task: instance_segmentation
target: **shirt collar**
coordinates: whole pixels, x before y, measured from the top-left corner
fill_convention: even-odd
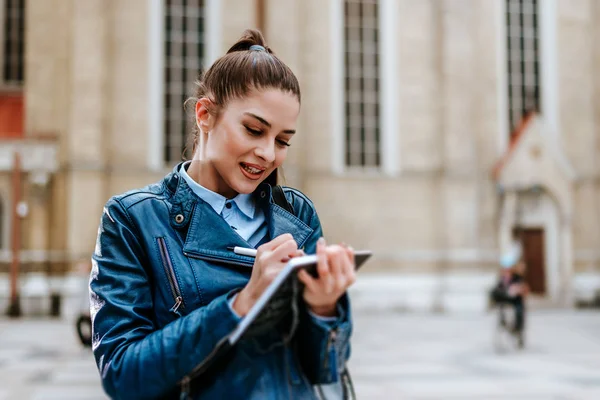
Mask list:
[[[187,174],[187,169],[192,161],[189,161],[182,164],[179,172],[193,192],[212,207],[217,214],[221,214],[227,201],[227,198],[204,187],[194,180]],[[254,218],[256,208],[252,194],[239,194],[234,198],[232,200],[243,214],[250,218]]]

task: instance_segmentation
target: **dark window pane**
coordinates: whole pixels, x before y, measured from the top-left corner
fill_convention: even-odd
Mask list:
[[[25,8],[25,0],[4,0],[3,21],[4,32],[2,78],[5,83],[20,85],[23,83],[24,68],[24,40]]]
[[[204,55],[204,2],[200,0],[170,0],[165,3],[165,42],[164,47],[165,63],[164,80],[165,88],[164,92],[165,120],[164,124],[165,144],[164,154],[166,163],[178,162],[181,158],[192,126],[184,109],[184,103],[192,93],[193,83],[201,68]]]
[[[508,102],[508,113],[510,134],[512,135],[518,127],[525,116],[532,111],[540,111],[540,75],[538,13],[538,2],[534,0],[506,0],[507,50]]]
[[[344,7],[345,22],[344,27],[345,52],[344,56],[345,74],[345,109],[346,129],[345,158],[346,166],[380,166],[379,111],[379,59],[378,48],[379,34],[378,29],[379,9],[377,0],[344,0]]]

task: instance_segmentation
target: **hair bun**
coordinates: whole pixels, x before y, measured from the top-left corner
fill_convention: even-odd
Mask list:
[[[227,54],[234,52],[243,51],[249,51],[252,46],[261,46],[264,50],[270,54],[274,54],[272,50],[266,45],[264,37],[260,31],[255,29],[248,29],[243,32],[241,37],[235,44],[231,46],[227,52]],[[253,48],[253,50],[257,50],[257,48]]]

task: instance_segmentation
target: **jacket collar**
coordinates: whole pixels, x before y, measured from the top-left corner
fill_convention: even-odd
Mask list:
[[[203,200],[211,205],[217,214],[221,214],[228,200],[225,196],[214,192],[204,187],[195,181],[187,173],[186,168],[189,168],[190,161],[186,161],[180,166],[179,173],[180,177],[183,178],[192,191]],[[252,219],[255,214],[255,203],[252,194],[239,194],[231,200],[242,213],[249,218]]]
[[[169,193],[172,206],[170,210],[170,217],[171,225],[176,229],[182,229],[189,225],[183,250],[186,254],[226,261],[232,261],[252,265],[254,260],[250,257],[238,255],[226,248],[235,246],[251,247],[247,242],[231,229],[221,216],[217,214],[211,206],[195,195],[178,171],[183,163],[179,163],[164,179],[165,186]],[[305,222],[274,203],[270,185],[262,182],[253,194],[257,207],[262,207],[265,212],[269,237],[274,238],[284,233],[291,233],[301,249],[313,231]]]

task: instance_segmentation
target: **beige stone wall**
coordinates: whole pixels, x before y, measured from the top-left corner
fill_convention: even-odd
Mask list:
[[[254,1],[236,0],[221,0],[222,29],[222,47],[221,54],[224,54],[230,46],[238,40],[245,29],[252,28],[256,28],[256,7]]]
[[[443,254],[463,251],[494,250],[496,246],[497,197],[488,172],[498,155],[497,140],[498,130],[497,109],[495,6],[479,2],[428,1],[417,2],[401,1],[397,10],[399,66],[398,70],[400,175],[392,178],[354,174],[338,177],[331,173],[331,158],[333,153],[331,128],[331,69],[329,53],[341,50],[330,47],[329,8],[319,7],[311,2],[307,3],[307,19],[313,19],[315,28],[306,33],[313,44],[306,52],[304,92],[307,136],[307,152],[304,190],[314,199],[327,235],[332,241],[346,241],[357,247],[367,247],[387,256],[375,262],[382,268],[434,270],[442,268],[465,268],[489,265],[488,259],[465,260]],[[442,265],[422,259],[446,258]],[[320,60],[314,64],[307,60]]]
[[[597,154],[595,118],[597,94],[594,93],[594,83],[597,73],[597,67],[594,63],[594,24],[596,20],[593,11],[597,6],[595,1],[579,1],[557,0],[558,13],[557,29],[560,112],[562,140],[567,154],[579,174],[587,176],[597,173],[595,169],[595,158]]]
[[[149,140],[149,95],[150,91],[149,68],[149,47],[156,44],[149,43],[149,21],[148,14],[149,2],[145,0],[123,1],[115,0],[109,16],[109,36],[107,45],[109,52],[106,62],[110,62],[108,68],[110,76],[106,95],[107,116],[106,133],[103,138],[109,150],[105,157],[111,176],[121,174],[130,175],[132,170],[142,172],[148,168]],[[161,83],[155,82],[155,86]]]
[[[497,245],[498,194],[489,173],[499,154],[499,136],[496,7],[493,1],[467,0],[399,0],[397,4],[397,38],[398,160],[399,174],[394,177],[355,175],[335,176],[332,171],[334,148],[332,109],[332,79],[332,54],[340,49],[331,47],[331,6],[320,0],[268,0],[266,27],[267,42],[299,77],[303,96],[298,131],[285,166],[288,185],[300,187],[316,202],[328,239],[370,248],[386,256],[375,261],[380,268],[439,271],[448,268],[488,267]],[[109,196],[159,180],[164,172],[148,171],[150,122],[148,104],[151,89],[149,70],[149,2],[142,0],[47,0],[27,3],[27,39],[26,128],[28,133],[51,132],[58,134],[61,171],[51,179],[47,209],[48,229],[46,245],[39,232],[30,231],[27,244],[66,251],[74,259],[91,253],[103,204]],[[584,180],[575,188],[574,249],[594,249],[600,240],[598,203],[600,187],[594,180],[598,173],[600,113],[596,112],[600,91],[600,80],[594,76],[600,51],[600,33],[593,23],[600,15],[600,6],[593,1],[557,0],[557,33],[561,134],[567,156]],[[255,2],[243,0],[222,0],[221,55],[237,40],[244,29],[256,26]],[[474,258],[447,255],[478,250],[488,255]],[[424,257],[413,256],[415,251],[423,251]]]
[[[52,179],[45,211],[36,209],[36,213],[49,215],[49,235],[46,241],[42,240],[37,228],[29,230],[26,248],[34,250],[60,250],[67,261],[89,258],[95,242],[96,230],[103,206],[110,195],[147,184],[157,179],[160,174],[148,172],[148,95],[149,91],[148,70],[148,2],[143,0],[125,1],[88,1],[34,2],[28,6],[26,112],[26,126],[29,133],[50,132],[59,135],[60,170]]]
[[[31,229],[24,231],[24,250],[66,250],[68,237],[67,226],[67,188],[64,184],[67,174],[66,169],[70,163],[71,157],[69,153],[69,127],[71,123],[72,103],[72,82],[71,73],[73,66],[72,59],[73,5],[71,1],[52,0],[41,2],[29,2],[26,7],[25,86],[25,128],[28,135],[48,134],[56,135],[58,144],[58,156],[59,172],[52,178],[48,188],[48,201],[43,205],[35,205],[34,216],[41,218],[47,223],[48,232],[44,235],[30,223]],[[32,221],[27,217],[25,224]]]
[[[443,94],[440,84],[442,79],[441,52],[440,11],[440,2],[433,0],[415,2],[404,0],[400,2],[398,19],[400,23],[398,27],[399,90],[399,121],[401,161],[401,171],[438,171],[442,168],[443,140],[440,118],[443,109],[440,98]]]
[[[600,15],[600,4],[595,1],[580,1],[572,2],[564,0],[558,0],[558,59],[561,132],[564,149],[578,176],[578,182],[575,187],[574,200],[574,223],[573,240],[575,255],[575,272],[581,272],[592,266],[600,270],[600,259],[597,251],[600,240],[600,230],[598,226],[600,219],[598,176],[600,172],[600,166],[598,162],[600,133],[600,117],[598,111],[600,96],[600,80],[597,73],[600,54],[600,30],[595,23]]]
[[[279,58],[285,62],[292,70],[300,82],[302,98],[301,112],[297,127],[299,134],[294,137],[291,150],[286,160],[284,169],[285,180],[284,185],[299,187],[302,183],[303,175],[302,171],[304,162],[303,157],[306,151],[306,123],[307,115],[304,108],[306,104],[304,87],[306,82],[303,68],[305,60],[304,50],[313,44],[305,41],[304,33],[307,21],[305,15],[306,5],[301,0],[271,0],[266,2],[267,6],[267,17],[265,23],[265,32],[267,43],[275,52]]]
[[[67,129],[69,122],[71,90],[71,55],[70,42],[72,25],[68,21],[72,21],[72,12],[71,1],[57,0],[51,0],[40,2],[29,2],[26,7],[25,66],[25,131],[32,136],[41,133],[49,133],[58,135],[60,143],[60,161],[63,165],[67,159],[66,149]]]
[[[331,171],[332,141],[331,101],[332,94],[330,89],[333,76],[331,76],[331,34],[329,25],[331,20],[330,12],[332,7],[325,6],[320,0],[307,0],[303,2],[304,12],[303,21],[307,22],[301,27],[303,36],[301,63],[301,86],[303,99],[301,112],[302,136],[301,141],[305,144],[301,148],[302,153],[295,156],[302,167],[304,173],[303,180],[307,186],[314,173],[327,173]],[[308,21],[310,21],[310,29],[306,29]]]

